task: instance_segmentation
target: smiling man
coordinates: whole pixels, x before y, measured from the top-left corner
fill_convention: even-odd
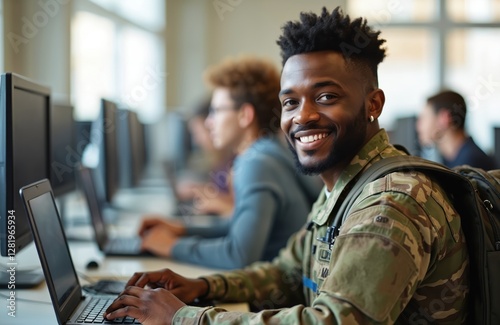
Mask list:
[[[361,19],[351,20],[337,8],[330,14],[325,8],[319,16],[312,13],[302,13],[300,22],[287,22],[278,43],[282,49],[283,66],[280,97],[282,109],[281,126],[296,157],[298,167],[307,174],[319,174],[325,185],[309,216],[307,226],[292,237],[287,246],[271,263],[254,264],[245,269],[194,279],[187,279],[168,270],[134,275],[122,296],[108,310],[108,318],[127,314],[138,318],[146,324],[180,323],[191,324],[258,324],[464,324],[467,316],[468,272],[468,256],[459,218],[442,189],[430,178],[418,172],[394,172],[367,185],[338,231],[330,226],[344,197],[369,165],[387,157],[405,155],[389,143],[388,136],[378,123],[385,99],[383,91],[377,87],[377,66],[385,58],[384,40]],[[248,302],[255,308],[253,313],[228,312],[214,307],[203,308],[183,305],[196,299]],[[148,285],[159,289],[143,289]]]

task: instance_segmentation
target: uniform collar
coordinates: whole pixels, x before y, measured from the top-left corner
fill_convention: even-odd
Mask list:
[[[393,151],[398,151],[390,145],[388,136],[385,130],[381,129],[362,148],[349,164],[342,172],[339,178],[332,189],[331,194],[327,199],[323,190],[315,205],[317,210],[312,217],[312,221],[321,226],[325,224],[337,202],[340,195],[348,183],[356,177],[364,168],[366,166],[380,159],[386,155],[390,156]]]

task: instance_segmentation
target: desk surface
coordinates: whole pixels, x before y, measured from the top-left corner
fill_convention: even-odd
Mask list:
[[[135,272],[151,271],[169,268],[175,272],[187,277],[196,277],[217,272],[218,270],[182,263],[167,259],[152,257],[105,257],[99,250],[94,241],[69,242],[71,253],[74,265],[82,285],[101,279],[108,279],[127,280]],[[0,325],[25,325],[29,324],[46,325],[55,325],[57,322],[46,284],[45,282],[32,289],[15,289],[13,293],[9,290],[0,290]],[[38,270],[42,271],[35,245],[32,243],[16,256],[17,262],[17,270]],[[138,218],[122,218],[122,225],[131,230],[136,229]],[[243,311],[247,310],[246,304],[226,304],[221,307],[233,310]],[[91,260],[97,260],[99,265],[95,270],[87,270],[86,265]],[[10,308],[14,304],[7,299],[15,296],[15,317],[9,316]],[[7,258],[0,257],[0,267],[7,269]]]
[[[104,257],[98,250],[97,246],[91,242],[70,242],[70,248],[74,263],[82,285],[101,279],[110,279],[127,280],[135,271],[149,271],[169,268],[186,277],[197,277],[201,275],[213,273],[217,270],[176,262],[171,260],[152,257],[140,257],[136,258],[120,257]],[[0,324],[5,325],[49,324],[53,325],[57,323],[47,287],[45,281],[34,289],[16,289],[14,294],[15,300],[15,317],[9,316],[9,302],[10,290],[0,290],[0,294],[3,308],[0,308]],[[36,268],[38,257],[34,246],[30,246],[23,254],[18,264],[22,270],[21,264],[30,268]],[[99,268],[92,270],[87,270],[85,266],[89,259],[95,259],[99,261]],[[234,305],[235,309],[241,309],[242,305]],[[28,266],[24,261],[29,261]]]

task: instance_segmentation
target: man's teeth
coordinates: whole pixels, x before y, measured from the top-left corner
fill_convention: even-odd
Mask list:
[[[313,135],[305,136],[299,138],[302,143],[307,143],[322,139],[326,137],[328,135],[325,133],[321,133],[323,134],[317,134]]]

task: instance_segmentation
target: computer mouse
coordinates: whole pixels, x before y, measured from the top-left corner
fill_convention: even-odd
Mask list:
[[[98,262],[94,260],[91,260],[87,263],[86,268],[89,269],[95,269],[99,267],[99,266]]]

